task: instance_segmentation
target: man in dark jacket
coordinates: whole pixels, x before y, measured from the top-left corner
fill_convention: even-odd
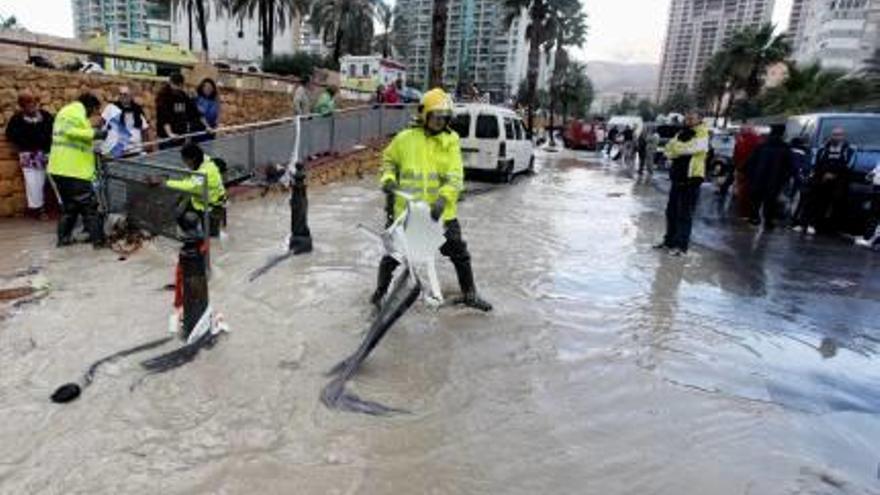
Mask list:
[[[767,140],[756,148],[748,160],[746,166],[751,204],[750,224],[760,225],[762,213],[765,229],[772,229],[776,214],[776,209],[779,195],[793,173],[792,154],[791,148],[783,139],[785,125],[774,125]]]
[[[184,141],[178,137],[196,131],[196,123],[200,121],[200,114],[193,100],[186,92],[184,86],[184,78],[178,72],[170,77],[169,84],[162,88],[156,100],[157,132],[159,138],[165,140],[159,145],[162,149],[182,145]]]
[[[814,169],[809,180],[809,191],[803,219],[808,234],[814,234],[816,227],[826,227],[829,231],[834,232],[840,224],[845,209],[849,186],[849,169],[854,156],[854,151],[846,140],[844,128],[837,127],[832,130],[830,138],[820,150],[817,155]],[[825,222],[830,218],[832,222]]]

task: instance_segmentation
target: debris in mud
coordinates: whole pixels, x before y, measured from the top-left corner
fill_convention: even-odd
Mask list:
[[[606,194],[606,197],[613,198],[618,198],[624,196],[624,193],[620,192],[611,192]]]
[[[51,285],[45,277],[37,276],[29,280],[18,280],[19,276],[15,279],[10,286],[0,288],[0,303],[9,303],[9,307],[14,308],[19,308],[23,306],[37,301],[47,296]],[[16,275],[22,274],[25,276],[37,273],[34,269],[18,271],[15,275],[1,277],[9,280]],[[0,306],[0,320],[7,316],[3,306]]]

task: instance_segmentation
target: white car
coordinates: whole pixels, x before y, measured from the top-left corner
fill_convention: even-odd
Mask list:
[[[504,107],[479,103],[469,103],[455,105],[451,128],[460,135],[463,164],[466,170],[494,172],[501,182],[510,182],[515,174],[532,170],[534,166],[534,152],[531,140],[522,121],[516,113]]]

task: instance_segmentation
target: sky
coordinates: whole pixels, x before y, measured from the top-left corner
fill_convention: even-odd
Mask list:
[[[667,21],[670,0],[583,0],[588,16],[590,31],[585,48],[574,51],[575,58],[586,61],[593,60],[612,61],[626,63],[658,63]],[[68,37],[73,36],[73,26],[71,0],[0,0],[0,16],[15,15],[21,24],[30,30]],[[774,22],[782,28],[786,27],[792,0],[776,0]]]

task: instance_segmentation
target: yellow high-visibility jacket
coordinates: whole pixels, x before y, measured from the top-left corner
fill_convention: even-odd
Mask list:
[[[48,174],[90,181],[94,180],[96,175],[96,164],[93,143],[95,132],[88,118],[84,105],[77,100],[63,107],[56,115],[53,126],[53,134],[48,166]]]
[[[424,201],[430,205],[435,203],[441,195],[445,200],[445,207],[441,217],[444,222],[457,218],[457,203],[463,188],[463,180],[464,176],[459,137],[455,132],[446,131],[433,135],[428,135],[422,127],[412,127],[397,134],[383,153],[382,174],[380,180],[382,184],[393,183],[401,191],[412,195],[418,200]],[[405,210],[405,200],[397,196],[394,214],[396,218]]]
[[[674,160],[679,157],[687,155],[691,157],[689,162],[688,173],[688,178],[705,178],[706,161],[709,149],[709,130],[704,124],[700,124],[693,129],[695,134],[693,138],[687,141],[683,142],[675,138],[669,141],[665,147],[664,151],[666,155],[670,160]]]
[[[207,155],[197,170],[197,171],[204,174],[207,179],[209,203],[208,207],[211,208],[221,205],[225,196],[225,190],[221,173],[215,163]],[[203,181],[204,177],[200,175],[193,175],[185,179],[172,179],[166,181],[166,187],[191,194],[191,203],[194,209],[198,211],[205,211],[205,206],[202,195],[203,191]]]

